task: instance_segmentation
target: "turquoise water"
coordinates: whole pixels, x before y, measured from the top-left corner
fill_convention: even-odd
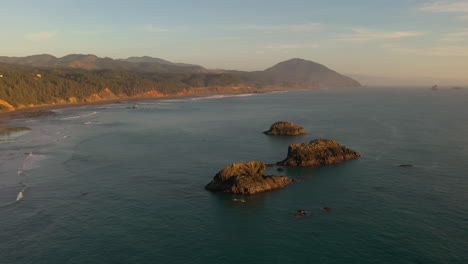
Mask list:
[[[0,144],[2,163],[0,184],[0,264],[48,263],[394,263],[468,263],[468,91],[431,91],[427,89],[362,89],[318,90],[236,96],[140,101],[138,109],[126,109],[131,103],[58,110],[54,116],[14,121],[15,125],[32,127],[30,132]],[[269,171],[278,175],[287,175],[295,179],[295,183],[283,189],[253,196],[238,196],[210,193],[203,188],[221,168],[232,163],[259,160],[270,163],[282,160],[286,156],[288,144],[308,141],[315,138],[331,138],[363,154],[360,159],[326,167],[304,168],[288,168],[283,172]],[[273,122],[281,120],[296,122],[309,130],[309,135],[298,137],[269,137],[262,134]],[[297,218],[292,215],[299,208],[313,212],[310,216]],[[23,198],[15,203],[18,192],[24,189]],[[399,164],[414,164],[414,168],[399,168]],[[332,207],[332,212],[322,211],[323,206]],[[245,203],[235,202],[234,198],[245,198]]]

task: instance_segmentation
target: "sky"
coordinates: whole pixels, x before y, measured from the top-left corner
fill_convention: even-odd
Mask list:
[[[123,58],[134,56],[152,56],[172,61],[198,64],[211,69],[262,70],[284,60],[297,57],[321,63],[339,72],[362,78],[384,80],[392,79],[410,83],[425,83],[444,82],[453,84],[468,85],[468,0],[235,0],[174,0],[168,1],[150,0],[40,0],[0,0],[0,56],[23,56],[46,53],[59,57],[69,54],[94,54],[100,57]]]

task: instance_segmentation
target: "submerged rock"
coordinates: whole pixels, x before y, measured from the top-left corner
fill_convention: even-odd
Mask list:
[[[305,166],[324,165],[331,164],[360,157],[360,153],[357,152],[340,145],[337,141],[326,139],[317,139],[307,143],[295,144],[291,144],[288,149],[288,154],[286,159],[276,164],[282,166]]]
[[[280,121],[282,122],[277,122],[272,125],[271,126],[269,130],[263,132],[264,134],[269,135],[283,135],[290,136],[303,135],[307,133],[307,131],[303,128],[291,122],[290,122]]]
[[[414,165],[410,164],[401,164],[403,165],[399,165],[399,167],[414,167]]]
[[[289,185],[292,181],[288,177],[282,176],[265,176],[264,173],[267,164],[257,161],[250,162],[233,164],[224,168],[224,169],[218,172],[214,178],[205,188],[211,191],[224,192],[239,194],[254,194],[280,188]]]

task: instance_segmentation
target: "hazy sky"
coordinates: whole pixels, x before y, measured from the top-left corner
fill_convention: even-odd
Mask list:
[[[381,76],[462,80],[468,84],[468,0],[427,1],[423,0],[220,0],[167,0],[163,1],[135,0],[130,1],[118,0],[109,1],[103,0],[0,0],[0,49],[0,56],[22,56],[46,53],[58,56],[74,53],[83,53],[116,58],[147,55],[175,61],[200,64],[208,68],[218,68],[248,70],[261,70],[283,60],[296,57],[312,60],[326,65],[342,73]]]

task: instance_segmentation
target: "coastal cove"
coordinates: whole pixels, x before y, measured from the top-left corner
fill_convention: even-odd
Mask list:
[[[468,128],[466,121],[468,94],[466,90],[432,91],[428,89],[381,88],[350,88],[277,91],[261,93],[205,95],[121,100],[79,105],[50,106],[0,114],[8,127],[29,127],[16,136],[0,141],[0,262],[9,264],[90,263],[247,263],[289,263],[293,261],[308,263],[466,263],[468,204],[467,190]],[[332,139],[361,154],[360,158],[327,166],[266,168],[265,175],[287,176],[294,181],[286,187],[253,195],[214,193],[204,188],[220,170],[230,164],[257,161],[273,164],[286,158],[289,145],[325,138]],[[308,133],[298,136],[268,136],[262,132],[281,119],[301,125]],[[22,113],[42,111],[53,113],[35,117]],[[307,210],[307,215],[295,216],[300,209]],[[16,200],[22,190],[22,199]]]

